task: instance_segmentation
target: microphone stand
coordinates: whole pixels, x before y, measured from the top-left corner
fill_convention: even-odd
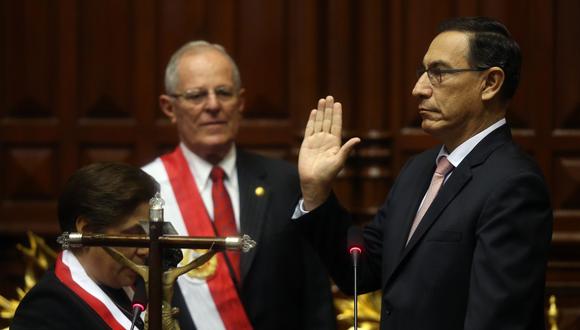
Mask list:
[[[358,330],[358,297],[357,286],[358,288],[357,281],[357,276],[358,270],[357,272],[358,264],[358,257],[359,255],[362,251],[359,247],[355,246],[350,249],[350,253],[352,256],[353,262],[354,284],[354,305],[353,309],[354,323],[354,330]]]
[[[130,330],[133,330],[135,327],[136,322],[141,313],[144,311],[144,306],[140,305],[141,304],[136,304],[133,311],[133,316]]]
[[[134,286],[134,294],[132,299],[132,303],[133,315],[130,330],[133,330],[136,324],[137,320],[140,315],[146,308],[148,301],[147,293],[145,287],[146,285],[144,279],[140,277],[138,277]]]

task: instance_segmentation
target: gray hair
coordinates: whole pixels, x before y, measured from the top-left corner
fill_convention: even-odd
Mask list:
[[[178,82],[177,68],[180,60],[183,55],[193,53],[200,53],[205,50],[210,49],[216,50],[224,55],[229,60],[232,65],[233,70],[232,77],[235,89],[239,91],[241,87],[241,78],[239,70],[236,64],[230,55],[226,51],[224,47],[218,44],[212,44],[203,40],[199,40],[195,41],[190,41],[177,50],[171,57],[167,65],[165,72],[165,93],[174,93]]]

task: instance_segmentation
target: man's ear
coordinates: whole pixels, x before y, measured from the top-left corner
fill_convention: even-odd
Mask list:
[[[87,232],[87,228],[89,224],[89,223],[88,219],[82,216],[78,216],[75,222],[75,227],[77,232]]]
[[[241,88],[238,93],[239,105],[239,112],[242,113],[244,112],[245,108],[245,89],[243,88]]]
[[[481,95],[482,101],[488,101],[494,98],[499,92],[504,82],[505,78],[505,73],[501,68],[497,67],[494,67],[487,69],[487,73],[483,82]]]
[[[169,118],[170,122],[174,124],[176,123],[176,119],[175,108],[173,102],[172,97],[168,95],[163,94],[159,96],[159,101],[160,107],[163,113]]]

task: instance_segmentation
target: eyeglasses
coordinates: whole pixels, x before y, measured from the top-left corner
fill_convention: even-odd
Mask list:
[[[208,99],[212,90],[202,89],[197,89],[195,90],[188,90],[183,93],[179,93],[169,94],[169,96],[176,98],[181,98],[185,101],[194,105],[199,105],[205,103]],[[228,87],[223,86],[214,88],[213,93],[219,102],[227,102],[231,101],[236,97],[237,93],[233,87]]]
[[[426,71],[430,82],[434,85],[442,83],[442,76],[445,74],[451,74],[463,72],[480,72],[489,69],[488,67],[470,68],[457,68],[459,69],[453,68],[445,69],[437,67],[426,68],[420,67],[416,71],[417,79],[419,79]]]

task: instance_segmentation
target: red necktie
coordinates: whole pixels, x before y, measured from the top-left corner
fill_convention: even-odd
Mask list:
[[[216,166],[211,169],[210,177],[213,183],[212,188],[212,194],[214,213],[214,224],[217,231],[217,235],[222,237],[233,236],[238,236],[238,233],[231,201],[230,197],[224,185],[225,172],[221,167]],[[226,253],[230,261],[238,283],[240,279],[239,261],[240,259],[240,253],[231,251]]]
[[[448,158],[444,156],[439,159],[437,167],[434,173],[429,187],[425,195],[424,200],[417,213],[412,225],[408,238],[407,244],[420,222],[438,193],[444,182],[445,176],[455,167],[446,159]]]

